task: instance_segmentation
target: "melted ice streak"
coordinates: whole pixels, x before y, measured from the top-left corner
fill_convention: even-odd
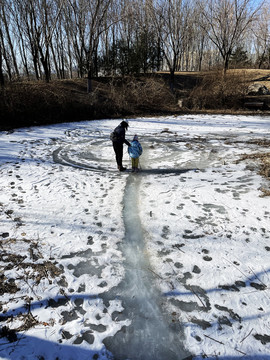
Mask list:
[[[123,327],[114,337],[107,338],[104,342],[106,347],[114,356],[118,360],[124,360],[128,359],[135,360],[179,360],[185,358],[188,354],[183,346],[184,335],[180,325],[173,323],[169,314],[164,312],[162,308],[162,298],[160,293],[155,286],[156,277],[151,270],[151,266],[147,257],[144,246],[144,236],[142,227],[140,221],[137,201],[139,192],[141,177],[139,174],[132,175],[127,176],[127,182],[124,195],[124,206],[123,213],[125,229],[125,238],[122,246],[122,250],[125,257],[125,264],[126,274],[124,279],[120,285],[113,291],[118,298],[122,300],[122,304],[125,309],[121,316],[125,318],[131,319],[131,325],[127,327]],[[113,296],[111,291],[109,297]]]

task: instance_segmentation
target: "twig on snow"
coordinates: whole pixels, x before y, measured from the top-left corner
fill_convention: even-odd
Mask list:
[[[180,245],[178,244],[176,244],[171,247],[176,248],[180,251],[184,253],[186,252],[182,250]]]
[[[224,343],[217,340],[207,335],[204,336],[222,345],[226,345]]]
[[[236,348],[235,349],[235,350],[243,355],[247,355],[247,354],[241,351]]]
[[[241,343],[252,333],[253,329],[253,327],[250,331],[240,342]]]
[[[192,292],[199,300],[205,309],[206,308],[207,308],[203,301],[202,300],[197,293],[193,290],[192,286],[186,286],[186,288]]]
[[[232,264],[234,263],[229,260],[223,257],[222,257],[224,260],[228,262],[236,268],[234,269],[236,269],[245,277],[247,277],[247,275],[243,272],[236,266],[234,265],[236,264]]]
[[[148,270],[151,271],[151,272],[162,280],[164,279],[150,268],[148,266]]]
[[[256,274],[251,267],[248,266],[248,267],[252,272],[254,274],[255,278],[257,278],[262,284],[263,285],[266,287],[267,287],[266,284],[261,281],[261,280]]]

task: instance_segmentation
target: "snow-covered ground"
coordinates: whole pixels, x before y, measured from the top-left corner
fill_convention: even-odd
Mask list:
[[[270,135],[270,121],[267,117],[221,116],[206,116],[195,116],[131,119],[127,137],[130,141],[137,134],[144,150],[140,160],[141,171],[137,174],[129,172],[118,174],[109,135],[120,120],[108,120],[74,123],[23,129],[0,133],[0,267],[1,271],[0,296],[0,359],[25,360],[87,359],[148,360],[180,360],[189,357],[195,359],[270,359],[270,268],[269,264],[270,238],[270,197],[262,197],[261,188],[269,188],[269,181],[258,175],[258,163],[254,160],[238,161],[242,155],[270,151],[264,144]],[[125,148],[124,163],[130,168],[130,161]]]

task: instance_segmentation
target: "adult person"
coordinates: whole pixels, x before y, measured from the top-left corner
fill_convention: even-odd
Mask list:
[[[129,125],[127,120],[123,120],[114,130],[111,135],[111,138],[116,159],[117,164],[119,171],[124,171],[127,169],[122,165],[123,153],[123,146],[124,142],[127,146],[131,146],[131,145],[125,138],[125,134],[127,129]]]

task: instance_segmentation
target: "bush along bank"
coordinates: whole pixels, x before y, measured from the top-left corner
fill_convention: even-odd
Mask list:
[[[93,81],[93,90],[90,94],[86,92],[86,79],[54,81],[49,83],[39,82],[23,82],[10,84],[0,90],[0,96],[1,130],[6,130],[18,127],[49,124],[53,123],[108,118],[114,118],[126,116],[134,116],[146,114],[156,114],[177,111],[175,97],[169,90],[165,82],[161,79],[157,79],[146,78],[142,80],[133,78],[125,79],[107,79],[101,78]]]
[[[92,93],[87,93],[87,79],[56,80],[46,83],[41,81],[31,82],[21,82],[11,83],[4,87],[0,88],[0,111],[1,117],[0,130],[7,130],[19,127],[50,124],[54,123],[109,118],[167,115],[186,113],[223,113],[252,114],[259,111],[263,114],[269,114],[270,106],[270,95],[249,94],[248,89],[253,80],[242,73],[229,73],[225,76],[221,71],[202,73],[176,73],[173,91],[170,90],[168,73],[144,75],[135,77],[123,77],[115,78],[101,77],[93,80],[93,89]]]

